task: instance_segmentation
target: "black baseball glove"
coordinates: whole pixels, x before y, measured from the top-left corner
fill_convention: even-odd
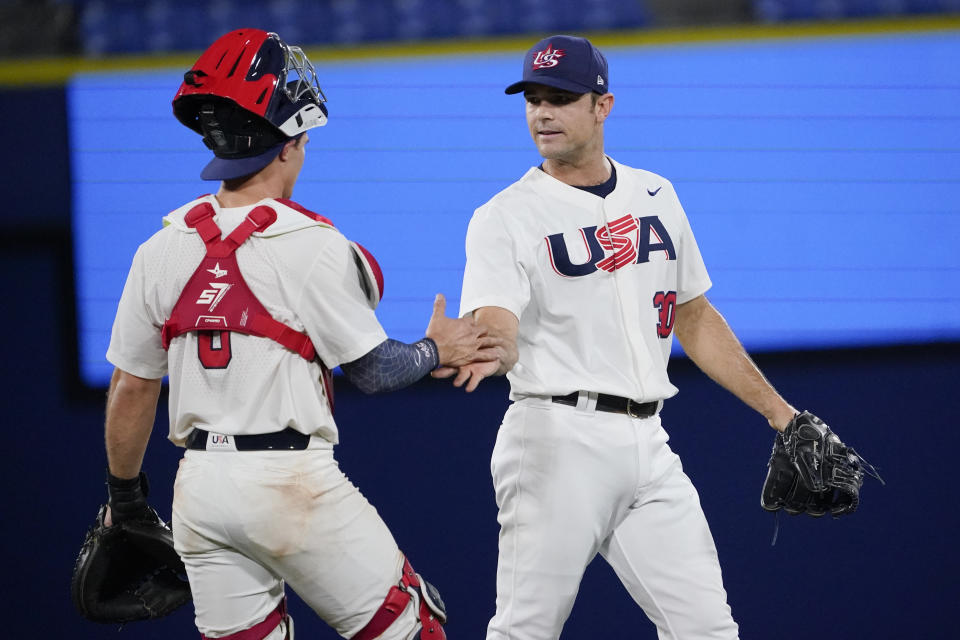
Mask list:
[[[768,472],[762,489],[761,506],[768,511],[784,510],[793,515],[805,513],[817,518],[829,512],[834,517],[855,512],[859,504],[860,492],[865,472],[883,482],[873,467],[850,447],[846,446],[822,420],[805,410],[794,417],[784,430],[776,435],[768,466]]]
[[[190,587],[182,576],[186,571],[173,546],[172,531],[150,507],[137,518],[107,527],[104,523],[107,505],[102,505],[92,528],[88,531],[74,568],[71,584],[71,597],[76,608],[83,617],[95,622],[118,623],[157,618],[166,616],[191,599]]]

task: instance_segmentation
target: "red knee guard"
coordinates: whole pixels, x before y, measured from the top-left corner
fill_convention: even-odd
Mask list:
[[[287,617],[286,606],[286,597],[284,596],[276,608],[268,614],[264,620],[249,628],[229,635],[218,638],[210,638],[201,633],[202,640],[262,640],[282,622]]]
[[[365,627],[355,634],[351,640],[372,640],[380,636],[399,616],[408,605],[412,597],[411,592],[415,592],[418,596],[419,608],[418,614],[421,626],[420,640],[447,640],[442,626],[446,621],[446,615],[443,603],[436,589],[421,579],[414,571],[408,560],[404,559],[404,563],[400,583],[391,588],[384,602]]]

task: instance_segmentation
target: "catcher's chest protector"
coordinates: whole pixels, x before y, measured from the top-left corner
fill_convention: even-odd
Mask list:
[[[183,290],[162,330],[162,346],[167,350],[172,339],[189,331],[198,331],[200,341],[226,340],[226,332],[237,332],[271,339],[311,362],[317,354],[309,337],[274,319],[252,292],[242,276],[237,263],[235,251],[253,232],[267,229],[278,217],[272,208],[262,205],[253,209],[242,223],[226,238],[221,239],[221,231],[213,219],[215,213],[211,203],[204,202],[196,206],[187,213],[184,220],[188,227],[196,228],[207,249],[205,256]],[[324,367],[325,379],[328,370]]]

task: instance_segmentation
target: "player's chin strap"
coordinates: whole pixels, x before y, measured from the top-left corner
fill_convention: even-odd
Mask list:
[[[437,590],[415,573],[408,561],[405,557],[400,583],[392,587],[380,608],[366,626],[350,639],[353,640],[373,640],[383,634],[389,626],[393,624],[409,604],[411,599],[415,599],[414,606],[418,606],[418,614],[421,626],[419,640],[447,640],[442,626],[447,620],[444,604]]]

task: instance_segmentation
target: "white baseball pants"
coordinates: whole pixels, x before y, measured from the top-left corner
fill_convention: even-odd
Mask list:
[[[556,640],[572,608],[584,570],[598,552],[607,560],[631,595],[657,627],[660,640],[737,640],[739,631],[726,600],[716,549],[696,491],[672,450],[658,416],[642,419],[551,403],[550,398],[527,398],[510,405],[498,434],[491,465],[501,527],[498,564],[496,613],[488,625],[486,640]]]
[[[221,637],[252,627],[276,607],[283,595],[285,582],[331,627],[347,638],[362,629],[383,602],[390,588],[399,582],[403,558],[387,526],[357,488],[341,472],[330,448],[299,451],[187,451],[180,463],[174,491],[173,524],[175,547],[185,564],[193,594],[198,631],[210,637]],[[410,606],[383,636],[382,640],[403,640],[418,628],[419,620]]]

